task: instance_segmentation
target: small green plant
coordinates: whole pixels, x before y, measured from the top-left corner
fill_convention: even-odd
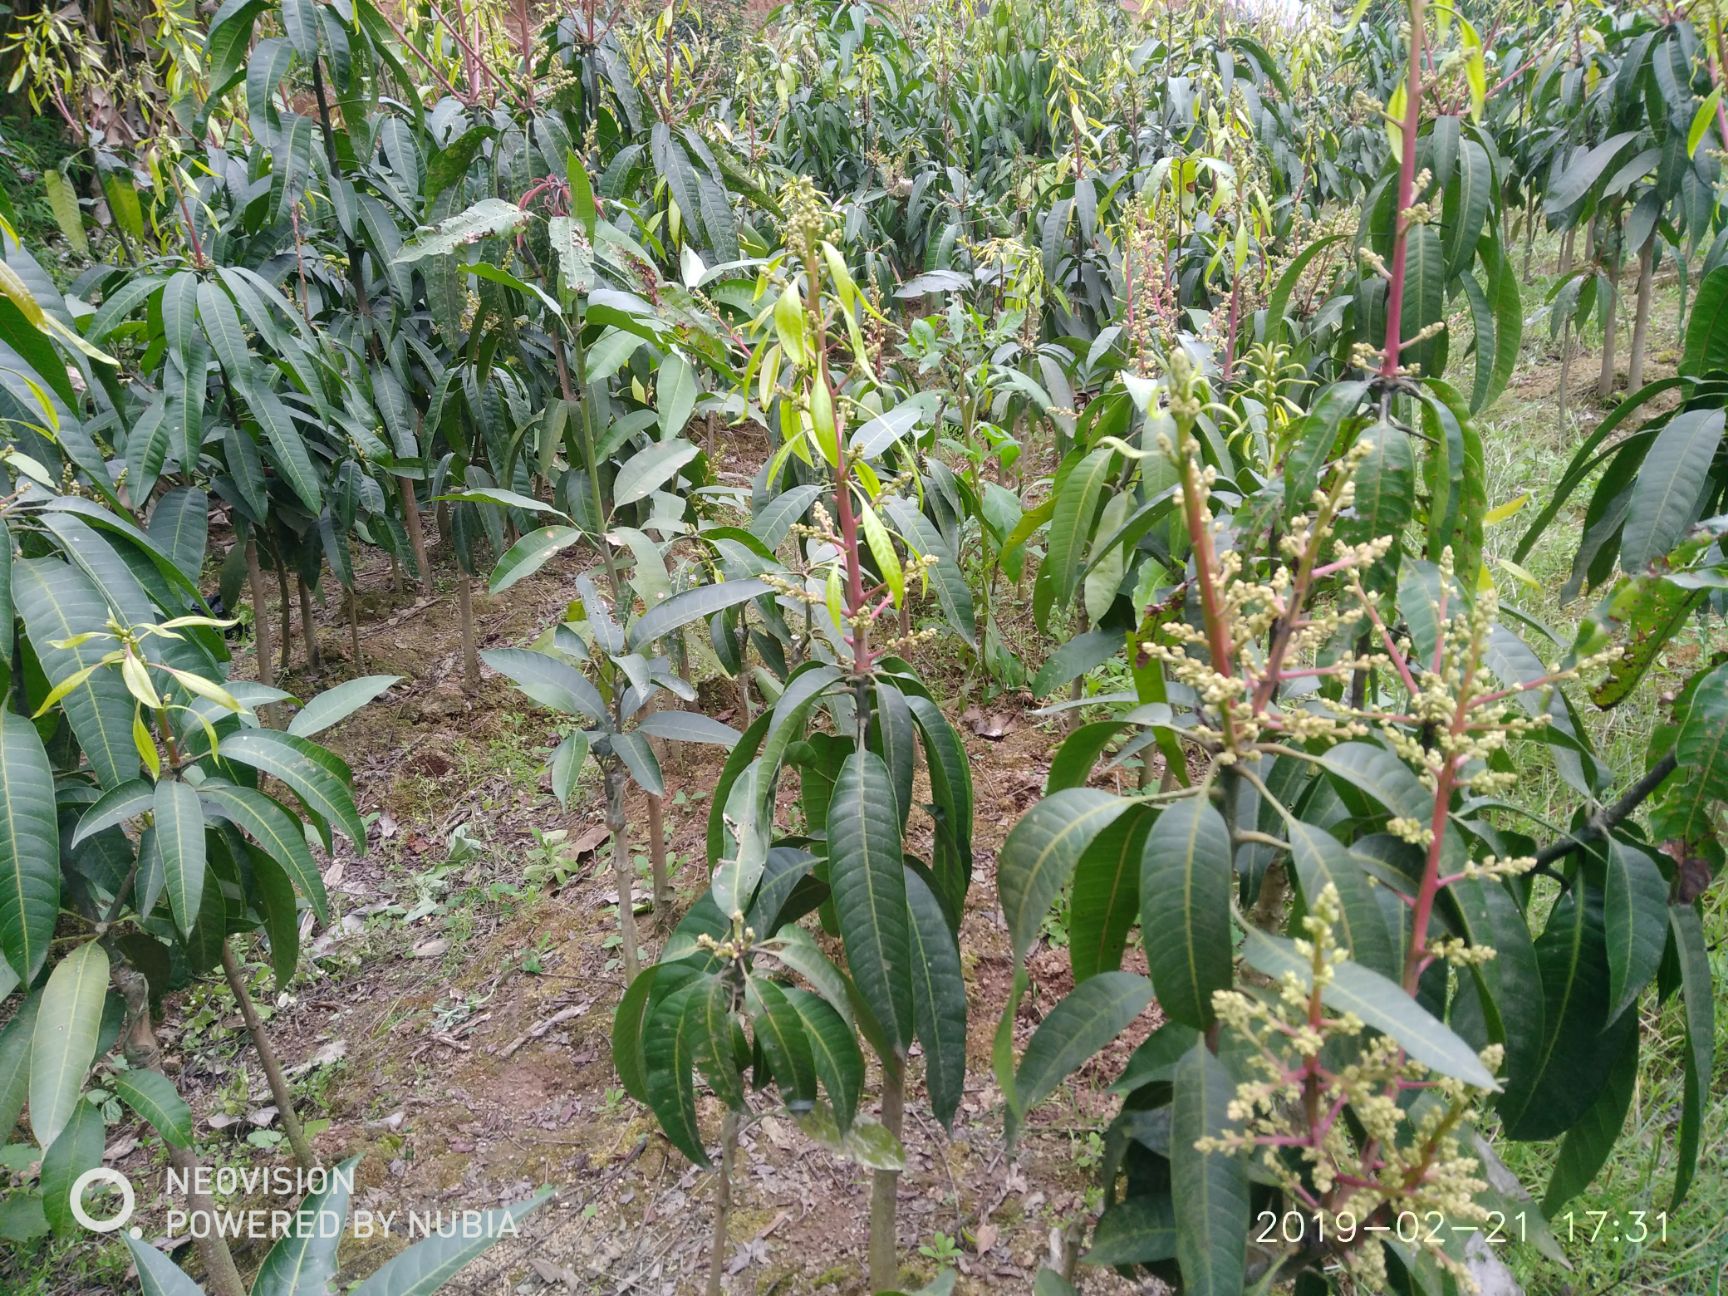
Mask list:
[[[950,1265],[962,1258],[963,1252],[955,1238],[937,1230],[929,1243],[921,1244],[918,1249],[920,1255],[940,1265]]]

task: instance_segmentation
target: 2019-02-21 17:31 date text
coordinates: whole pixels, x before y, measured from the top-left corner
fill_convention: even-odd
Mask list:
[[[1419,1212],[1405,1211],[1383,1220],[1365,1221],[1350,1211],[1322,1216],[1299,1211],[1264,1211],[1257,1214],[1255,1240],[1262,1243],[1353,1242],[1364,1236],[1389,1235],[1410,1245],[1420,1240],[1437,1240],[1449,1233],[1482,1232],[1488,1241],[1530,1241],[1526,1211],[1490,1212],[1484,1222],[1453,1223],[1440,1211]],[[1607,1239],[1665,1244],[1669,1223],[1667,1211],[1566,1211],[1554,1218],[1557,1233],[1563,1225],[1565,1241],[1591,1243]]]

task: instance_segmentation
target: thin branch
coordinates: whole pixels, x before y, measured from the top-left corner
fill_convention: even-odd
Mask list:
[[[1592,815],[1581,830],[1546,846],[1536,856],[1538,867],[1545,868],[1579,848],[1603,837],[1634,812],[1677,768],[1677,754],[1672,750],[1650,768],[1620,799]]]

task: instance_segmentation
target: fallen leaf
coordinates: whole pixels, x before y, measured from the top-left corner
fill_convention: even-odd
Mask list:
[[[571,847],[573,854],[579,856],[596,851],[598,847],[611,837],[611,830],[602,823],[591,827],[575,840]]]

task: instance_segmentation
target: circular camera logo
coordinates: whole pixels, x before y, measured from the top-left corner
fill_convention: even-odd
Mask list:
[[[135,1194],[129,1178],[118,1170],[106,1167],[97,1167],[85,1172],[74,1181],[70,1194],[70,1209],[75,1220],[86,1229],[99,1234],[112,1232],[124,1227],[135,1211]],[[90,1189],[96,1184],[106,1184],[117,1188],[121,1198],[119,1211],[107,1219],[98,1219],[89,1214],[85,1206],[85,1198]]]

